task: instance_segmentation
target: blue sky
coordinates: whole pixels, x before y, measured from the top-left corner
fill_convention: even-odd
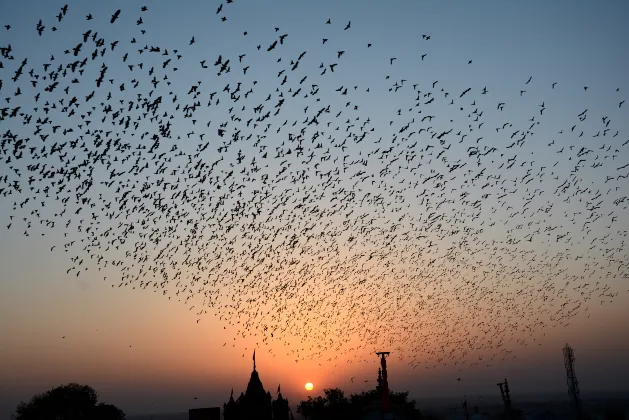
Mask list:
[[[400,140],[399,127],[432,114],[434,131],[465,130],[473,123],[473,107],[484,112],[485,129],[470,133],[464,146],[454,142],[447,154],[449,163],[460,160],[474,166],[466,151],[482,135],[480,147],[499,147],[507,160],[517,151],[504,149],[510,137],[493,129],[505,123],[528,128],[530,118],[541,123],[518,152],[518,165],[509,171],[501,169],[498,156],[488,169],[509,179],[522,177],[530,167],[534,174],[554,170],[561,184],[575,164],[555,154],[561,144],[605,150],[610,144],[619,151],[602,169],[582,168],[570,192],[588,188],[605,192],[607,176],[629,161],[628,147],[620,147],[628,138],[627,105],[617,107],[629,92],[626,18],[629,4],[621,1],[511,1],[453,2],[411,1],[236,1],[222,6],[228,21],[222,23],[215,12],[220,2],[149,3],[147,12],[140,13],[141,2],[70,3],[68,14],[60,24],[55,20],[63,1],[0,2],[0,24],[12,26],[9,32],[0,27],[0,46],[12,45],[16,61],[3,61],[1,100],[14,93],[10,79],[17,64],[25,55],[36,69],[53,54],[59,63],[88,29],[121,44],[106,56],[112,63],[106,76],[116,81],[107,88],[120,101],[135,100],[131,79],[137,78],[148,95],[148,75],[124,66],[142,61],[162,76],[163,55],[135,54],[145,45],[179,50],[183,57],[170,63],[169,86],[156,89],[169,102],[169,91],[190,104],[189,88],[201,80],[203,110],[195,114],[197,125],[182,117],[173,121],[172,134],[184,140],[162,140],[160,151],[169,152],[171,145],[193,154],[202,131],[211,145],[202,157],[209,165],[220,157],[217,149],[225,139],[215,136],[219,124],[230,118],[230,106],[238,113],[244,101],[229,106],[222,89],[243,82],[243,92],[255,87],[245,116],[270,93],[275,97],[264,106],[274,112],[279,72],[306,50],[297,73],[289,81],[290,89],[320,87],[321,104],[299,96],[269,121],[273,124],[264,140],[271,155],[286,139],[292,122],[306,119],[305,110],[331,105],[332,113],[321,118],[333,122],[321,139],[329,142],[337,124],[343,129],[347,119],[376,128],[368,140],[349,149],[350,160],[359,158],[378,147],[373,141],[383,137],[382,149]],[[19,221],[0,235],[0,335],[10,338],[0,345],[0,377],[12,377],[20,386],[2,385],[0,408],[4,412],[39,390],[76,377],[103,386],[112,400],[128,402],[128,412],[140,412],[148,406],[125,401],[133,377],[150,383],[151,395],[167,395],[171,380],[190,390],[202,382],[204,354],[218,354],[232,370],[242,370],[242,388],[250,365],[244,353],[256,345],[252,337],[241,339],[232,354],[221,346],[238,333],[212,316],[204,317],[205,326],[198,327],[187,306],[167,300],[160,294],[117,287],[121,271],[89,263],[87,275],[66,274],[72,254],[63,252],[63,243],[90,237],[62,226],[24,239]],[[583,207],[576,196],[569,203],[557,199],[551,176],[544,183],[504,186],[508,190],[519,188],[507,207],[489,199],[496,209],[466,223],[487,246],[519,234],[490,221],[502,221],[511,228],[531,220],[542,226],[559,225],[575,239],[565,250],[544,240],[519,246],[528,252],[592,256],[588,263],[615,266],[626,254],[627,208],[612,207],[613,197],[627,196],[627,188],[617,181],[590,233],[580,233],[588,214],[578,214],[572,226],[565,215]],[[628,345],[613,334],[604,335],[604,325],[626,318],[626,279],[609,275],[603,281],[621,294],[610,310],[592,304],[593,322],[583,314],[546,344],[553,349],[568,338],[585,347],[590,343],[590,359],[583,362],[593,383],[597,369],[614,374],[613,363],[625,363],[611,349]],[[314,383],[345,384],[345,375],[330,365],[318,372],[315,361],[298,372],[279,369],[272,377],[298,387],[310,377]],[[189,361],[177,360],[177,349],[159,351],[144,365],[142,353],[121,357],[114,343],[134,340],[149,352],[177,331]],[[463,190],[478,198],[483,194],[479,184],[464,184],[460,176],[450,184],[458,190],[442,208],[445,215],[462,218],[471,214],[458,197]],[[404,170],[385,178],[386,187],[428,178],[433,170],[446,168],[436,158],[414,173]],[[548,280],[560,289],[568,276],[580,276],[584,266],[565,262],[567,271],[557,274],[541,264],[526,274],[544,283],[543,273],[558,275]],[[446,89],[457,105],[440,100],[432,108],[418,107],[412,83],[423,93]],[[474,278],[466,269],[473,265],[492,271],[494,261],[482,255],[461,255],[457,279]],[[528,220],[514,214],[537,188],[543,192],[532,201],[538,207],[554,203],[552,210]],[[231,148],[217,168],[227,174],[241,149],[250,161],[257,149],[246,143]],[[98,65],[86,69],[86,83],[73,84],[71,92],[83,103],[99,73]],[[404,364],[400,363],[401,386],[419,394],[429,388],[422,380],[405,374]],[[232,73],[217,76],[212,65],[219,55],[232,61]],[[0,130],[33,135],[16,119],[1,121]],[[592,137],[602,126],[601,117],[608,117],[618,138]],[[25,95],[11,99],[11,106],[33,107],[31,90],[23,80]],[[0,197],[0,219],[8,225],[14,198]],[[608,226],[612,210],[618,214],[609,235],[590,251],[591,241]],[[80,336],[72,352],[56,342],[69,330]],[[233,385],[213,385],[204,390],[219,402]],[[291,346],[277,344],[272,350],[283,362],[292,361]],[[239,287],[228,284],[216,293],[225,305]],[[530,363],[549,364],[558,349],[532,356]],[[45,359],[48,371],[38,381],[37,370],[24,367]],[[162,403],[161,411],[184,407],[188,402],[183,398]],[[272,53],[265,52],[272,40],[287,32],[285,43]],[[392,219],[375,207],[368,208],[380,217],[377,224],[385,228]],[[63,208],[49,199],[45,212],[50,219]],[[165,369],[157,374],[156,365],[180,365],[189,375]],[[387,163],[371,159],[367,171],[378,174]],[[401,278],[419,268],[398,260]],[[308,221],[281,219],[275,223],[304,228]],[[217,91],[222,104],[205,107],[209,93]],[[334,73],[320,74],[319,64],[339,63]],[[145,121],[135,137],[124,138],[136,147],[139,134],[152,129]],[[443,252],[454,239],[431,237]],[[96,185],[91,196],[116,194],[110,189]],[[309,293],[313,297],[318,286],[337,294],[336,286],[317,283]],[[568,130],[576,123],[587,135],[581,139]],[[40,18],[46,26],[45,37],[38,36],[35,27]],[[419,206],[422,199],[406,192],[409,206]],[[93,229],[117,229],[117,222],[105,222]],[[107,256],[129,263],[122,252],[112,251]],[[113,26],[108,19],[118,7],[123,11]],[[564,381],[549,376],[549,392]],[[523,388],[535,391],[535,378],[527,378]],[[82,354],[80,367],[62,369]],[[97,89],[95,103],[105,100],[107,91]],[[416,137],[420,147],[435,143],[432,139]],[[598,330],[597,342],[606,345],[592,346],[588,338]],[[445,379],[438,393],[454,392]],[[321,171],[334,170],[335,163],[321,162]],[[109,330],[107,338],[98,339],[94,329]],[[225,367],[215,382],[224,382],[230,371]],[[350,100],[335,91],[341,87],[350,89]],[[488,373],[476,372],[469,377],[485,381]],[[587,108],[588,119],[581,123],[576,116]],[[404,88],[397,92],[388,90],[404,79]],[[243,190],[245,199],[253,196],[254,185]],[[130,61],[124,65],[118,59],[129,50]],[[262,136],[264,127],[242,131]],[[364,189],[375,194],[385,190],[375,185]],[[3,160],[0,174],[13,176]],[[277,173],[276,161],[262,172]],[[221,226],[209,224],[206,231],[221,231]],[[244,64],[251,65],[246,78],[241,71]],[[227,197],[226,204],[235,205],[239,198]],[[418,211],[413,214],[423,221],[429,216]],[[523,374],[515,364],[504,369]],[[472,87],[468,96],[459,99],[460,92]],[[107,366],[106,373],[93,367],[101,363]],[[591,390],[605,390],[602,380]],[[120,80],[126,83],[125,93],[118,90]],[[137,176],[132,182],[155,181]],[[602,363],[595,353],[609,354]],[[501,270],[493,282],[510,273]],[[506,102],[503,112],[497,109],[498,102]],[[187,227],[182,224],[177,231],[185,235]],[[240,54],[246,54],[241,65],[236,63]],[[62,124],[81,123],[76,117]],[[50,28],[56,25],[59,30],[51,37]],[[201,60],[207,60],[208,69],[201,69]],[[547,107],[543,116],[539,112],[542,102]],[[195,180],[182,180],[192,189]],[[606,248],[619,248],[611,257]],[[362,247],[374,246],[368,237]],[[530,253],[519,256],[530,263]],[[348,100],[360,109],[344,106]],[[294,390],[292,399],[304,397]],[[361,368],[359,374],[375,376]],[[457,374],[446,369],[442,376]],[[515,292],[516,285],[502,288]],[[351,20],[351,30],[342,29]]]

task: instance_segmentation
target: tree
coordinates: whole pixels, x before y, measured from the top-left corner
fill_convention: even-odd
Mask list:
[[[309,397],[307,401],[302,401],[297,408],[297,412],[303,415],[306,419],[311,420],[328,419],[332,420],[339,419],[345,419],[349,418],[347,415],[349,407],[349,402],[345,397],[343,391],[338,388],[332,389],[324,389],[324,397],[319,396],[315,398]]]
[[[13,420],[125,420],[125,413],[113,405],[102,403],[97,404],[97,392],[89,386],[71,383],[66,385],[59,386],[43,393],[33,396],[28,403],[20,402],[13,417]]]
[[[120,409],[111,404],[99,403],[95,408],[93,420],[125,420],[125,413]]]
[[[315,398],[309,397],[307,401],[302,401],[297,408],[297,412],[301,414],[308,420],[320,420],[327,419],[332,420],[341,419],[345,420],[358,419],[361,417],[363,409],[369,406],[372,402],[381,400],[380,393],[376,390],[372,390],[358,394],[353,394],[348,397],[344,397],[344,392],[337,388],[332,389],[324,389],[324,397],[320,396]],[[390,392],[390,398],[391,404],[397,406],[400,411],[409,419],[422,419],[420,412],[415,407],[416,401],[408,401],[409,392]]]
[[[310,395],[306,401],[301,401],[297,408],[297,412],[303,415],[305,419],[310,420],[316,420],[322,418],[325,412],[325,405],[327,400],[320,396],[313,399]]]

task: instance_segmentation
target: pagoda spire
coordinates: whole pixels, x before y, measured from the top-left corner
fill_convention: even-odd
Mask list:
[[[253,357],[253,369],[255,372],[256,368],[255,353],[255,349],[254,348]]]

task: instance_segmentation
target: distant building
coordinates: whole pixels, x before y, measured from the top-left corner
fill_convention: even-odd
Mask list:
[[[220,420],[220,407],[212,407],[210,408],[189,409],[189,420]]]
[[[265,391],[256,368],[254,350],[253,363],[254,361],[253,370],[246,391],[234,400],[233,395],[233,390],[228,402],[224,404],[224,410],[223,412],[224,420],[289,420],[289,410],[288,401],[282,397],[279,386],[277,399],[273,400],[270,392]]]

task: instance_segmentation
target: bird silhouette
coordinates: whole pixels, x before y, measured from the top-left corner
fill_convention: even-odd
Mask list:
[[[283,22],[239,39],[239,46],[201,42],[211,29],[195,28],[200,43],[163,39],[154,29],[153,7],[116,9],[107,25],[107,13],[75,17],[67,6],[22,25],[20,20],[6,26],[0,52],[1,129],[0,144],[0,199],[9,211],[8,229],[32,239],[51,234],[68,276],[84,279],[100,276],[112,288],[141,290],[187,306],[197,325],[208,314],[233,330],[232,349],[247,339],[298,361],[358,363],[372,347],[397,346],[395,354],[415,369],[435,369],[448,365],[485,366],[509,357],[552,327],[565,327],[572,317],[615,300],[618,292],[607,284],[629,276],[624,218],[629,201],[627,139],[623,131],[624,92],[593,83],[580,94],[580,86],[532,83],[523,91],[521,73],[507,89],[488,77],[464,77],[465,85],[429,79],[431,73],[410,74],[402,67],[408,57],[424,66],[441,65],[442,55],[432,53],[429,34],[408,42],[412,49],[396,48],[389,66],[359,31],[361,21],[351,34],[321,21],[313,23],[313,37],[304,37],[300,24],[280,33]],[[232,6],[229,0],[203,16],[225,23]],[[229,19],[221,33],[248,34],[245,27],[230,28],[236,19]],[[451,62],[470,65],[475,58],[456,55]],[[173,17],[167,23],[182,31],[186,23]],[[459,65],[454,70],[466,76],[476,67]],[[17,41],[21,36],[32,36],[33,44]],[[51,19],[60,31],[45,30]],[[79,22],[85,29],[69,32]]]

